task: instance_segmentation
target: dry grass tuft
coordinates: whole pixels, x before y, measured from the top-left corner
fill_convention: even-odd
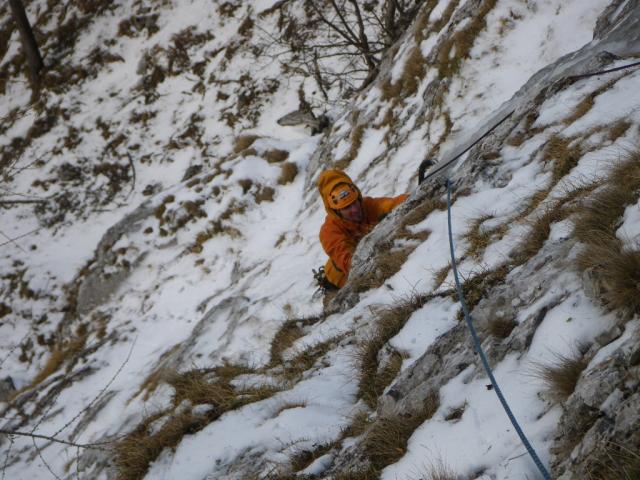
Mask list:
[[[450,0],[446,8],[438,20],[435,21],[431,27],[434,32],[438,32],[447,25],[458,6],[461,0]]]
[[[412,414],[408,413],[378,418],[368,431],[362,443],[363,451],[370,461],[373,468],[379,471],[385,467],[398,461],[406,452],[407,443],[414,430],[433,416],[439,406],[439,395],[435,392],[431,392],[425,399],[421,410]]]
[[[185,434],[198,432],[203,426],[203,418],[194,416],[189,413],[174,416],[170,416],[160,430],[154,434],[150,433],[150,428],[155,420],[160,420],[162,414],[151,416],[143,422],[132,432],[115,446],[115,451],[117,458],[115,463],[118,470],[118,480],[140,480],[146,475],[150,462],[157,458],[165,448],[175,448]]]
[[[507,338],[518,324],[515,320],[511,318],[507,318],[493,317],[488,322],[486,326],[483,330],[488,334],[495,338],[502,339]]]
[[[295,341],[304,335],[304,327],[313,325],[325,319],[325,315],[317,315],[291,319],[284,322],[272,340],[270,350],[270,365],[274,365],[283,361],[282,354],[285,350],[292,346]]]
[[[236,138],[234,144],[234,150],[233,148],[234,153],[239,153],[248,148],[252,146],[255,141],[261,137],[254,135],[241,135]]]
[[[563,122],[566,125],[570,125],[584,116],[592,109],[595,103],[595,99],[601,94],[611,88],[620,79],[613,79],[598,88],[589,94],[575,107],[570,116],[566,118]]]
[[[458,480],[459,476],[455,474],[452,470],[443,460],[439,459],[431,462],[422,469],[417,480]]]
[[[164,380],[174,388],[174,395],[172,399],[173,408],[154,415],[144,420],[130,433],[115,445],[116,465],[118,471],[117,478],[123,480],[138,480],[145,476],[151,463],[156,459],[165,448],[175,448],[185,435],[198,432],[225,412],[272,396],[278,390],[271,386],[260,386],[248,389],[236,390],[231,386],[230,381],[239,375],[254,372],[247,367],[234,365],[226,365],[207,370],[193,370],[180,373],[176,372],[160,372],[154,380],[156,384]],[[189,409],[175,410],[186,401],[191,405],[210,405],[211,409],[200,415],[196,415]]]
[[[609,141],[614,142],[624,135],[627,134],[626,133],[632,125],[632,123],[626,120],[620,120],[612,125],[609,130]]]
[[[495,217],[488,215],[484,215],[471,222],[471,225],[464,237],[469,246],[466,254],[476,259],[481,259],[487,247],[492,243],[503,237],[508,230],[507,222],[491,228],[484,228],[483,223]]]
[[[606,447],[604,452],[596,452],[590,466],[587,478],[587,480],[635,480],[640,479],[640,445],[633,446],[628,444],[624,445],[613,442],[609,442]]]
[[[405,64],[402,76],[399,82],[401,86],[401,94],[406,97],[410,96],[416,93],[420,84],[420,81],[424,78],[426,71],[426,60],[423,55],[419,44],[413,47],[409,55]]]
[[[378,398],[384,390],[395,378],[400,369],[402,358],[398,352],[392,352],[386,364],[382,366],[379,365],[378,355],[390,339],[397,335],[413,313],[424,305],[432,297],[415,294],[400,300],[396,305],[378,310],[375,321],[376,327],[374,333],[359,346],[356,355],[360,370],[358,388],[358,396],[373,410],[377,405]]]
[[[486,17],[496,4],[498,0],[484,0],[476,12],[473,18],[461,29],[457,31],[441,43],[437,58],[439,74],[441,78],[450,77],[456,74],[459,70],[463,60],[469,57],[470,52],[478,36],[486,26]],[[449,6],[454,3],[458,3],[452,1]]]
[[[340,472],[335,475],[335,480],[379,480],[379,472],[373,469],[369,469],[367,470],[352,470],[345,472]]]
[[[282,362],[282,353],[287,349],[292,346],[295,341],[303,336],[304,332],[301,323],[296,320],[289,320],[283,324],[274,337],[271,343],[270,353],[271,363],[278,362]]]
[[[276,149],[272,149],[263,153],[263,158],[269,163],[279,163],[283,162],[289,158],[289,152],[285,150]]]
[[[349,425],[343,430],[342,434],[343,438],[352,437],[357,437],[363,434],[372,423],[368,413],[365,411],[360,411],[352,417]]]
[[[552,181],[554,185],[563,177],[571,171],[578,163],[582,155],[582,151],[579,144],[570,148],[573,139],[555,135],[546,143],[544,158],[545,162],[553,162]]]
[[[550,235],[552,223],[553,224],[566,218],[570,210],[562,208],[562,204],[553,204],[546,207],[542,213],[528,222],[530,226],[526,236],[515,251],[514,259],[517,264],[523,264],[535,255],[542,247]]]
[[[82,334],[68,341],[62,341],[54,346],[44,366],[36,375],[30,385],[26,389],[32,388],[40,383],[60,368],[66,361],[71,360],[81,353],[85,345],[87,337],[87,333],[85,330]]]
[[[208,380],[205,372],[195,370],[181,373],[173,372],[167,375],[167,382],[176,390],[172,400],[174,405],[178,405],[184,400],[188,400],[195,405],[202,404],[212,404],[221,411],[226,411],[233,407],[236,400],[236,392],[230,385],[225,382],[213,382]]]
[[[290,379],[296,378],[303,373],[311,369],[317,361],[333,348],[334,348],[339,340],[338,338],[332,338],[319,343],[299,353],[289,361],[285,362],[284,366],[286,371],[285,375]]]
[[[399,81],[395,83],[392,82],[391,78],[386,78],[381,86],[382,98],[384,101],[388,101],[399,98],[402,92],[403,88],[403,82]]]
[[[434,272],[434,285],[433,289],[434,291],[440,288],[446,279],[451,269],[451,265],[447,265]]]
[[[255,192],[254,197],[257,204],[259,204],[266,201],[271,202],[274,200],[275,190],[274,188],[267,186],[260,186],[258,190]]]
[[[427,218],[429,214],[436,210],[446,210],[446,202],[438,199],[427,198],[411,211],[406,213],[403,219],[403,225],[408,226],[418,224]]]
[[[333,449],[338,445],[337,442],[317,445],[312,450],[306,449],[299,450],[290,458],[291,468],[295,473],[308,467],[313,462]]]
[[[548,238],[553,224],[565,219],[578,209],[576,201],[594,190],[596,183],[582,183],[566,187],[563,197],[544,203],[540,212],[530,219],[525,220],[530,226],[526,236],[519,244],[512,255],[517,266],[523,264],[535,255],[542,247]],[[528,205],[519,216],[518,220],[522,220],[542,204],[552,187],[549,187],[538,192],[533,196]]]
[[[464,280],[462,284],[463,295],[470,311],[475,307],[491,288],[504,281],[511,268],[507,265],[503,264],[491,269],[486,269],[475,275]],[[462,319],[462,312],[460,309],[458,318]],[[454,291],[453,294],[458,302],[457,293]]]
[[[605,306],[610,309],[622,312],[629,318],[640,311],[640,250],[625,250],[618,239],[608,238],[599,239],[594,235],[578,257],[578,267],[583,271],[588,271],[596,280],[596,292]]]
[[[587,96],[575,107],[570,116],[565,119],[564,122],[567,126],[571,124],[585,115],[593,108],[595,101],[595,96],[596,95],[592,94]]]
[[[577,349],[566,356],[557,352],[553,354],[553,360],[549,364],[535,363],[532,375],[537,378],[541,379],[550,398],[556,402],[560,403],[566,400],[573,392],[581,374],[586,367],[588,362]]]
[[[366,126],[362,124],[359,124],[353,129],[350,137],[350,141],[351,145],[349,151],[340,159],[335,162],[334,168],[340,170],[345,170],[354,159],[355,159],[362,144],[363,137]]]
[[[298,173],[298,167],[295,163],[289,162],[285,162],[281,168],[281,173],[278,179],[278,185],[286,185],[290,183],[294,180]]]
[[[627,206],[635,204],[640,196],[640,152],[628,152],[625,159],[615,166],[604,180],[605,187],[600,189],[580,207],[575,223],[574,236],[585,245],[577,260],[579,270],[591,276],[597,289],[596,293],[608,308],[620,311],[628,315],[640,312],[640,251],[626,247],[616,235],[620,220]]]

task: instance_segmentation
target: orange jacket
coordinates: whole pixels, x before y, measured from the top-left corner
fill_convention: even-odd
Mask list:
[[[338,287],[342,287],[345,283],[350,269],[352,256],[359,241],[394,208],[409,196],[405,194],[395,197],[363,198],[359,190],[346,173],[338,170],[327,170],[322,173],[318,181],[318,186],[327,214],[319,235],[323,248],[330,258],[325,267],[325,275],[330,282]],[[364,215],[363,221],[359,223],[346,220],[339,216],[329,205],[329,197],[332,190],[341,183],[351,184],[358,191]]]

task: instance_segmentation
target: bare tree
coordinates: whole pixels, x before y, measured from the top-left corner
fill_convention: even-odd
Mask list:
[[[299,3],[283,1],[278,5],[280,16],[279,22],[280,28],[279,36],[271,38],[273,48],[267,50],[273,56],[277,57],[286,68],[303,76],[314,78],[326,100],[328,90],[336,87],[342,95],[364,88],[376,77],[382,56],[386,50],[399,36],[410,23],[423,0],[305,0]]]
[[[23,5],[21,0],[9,0],[9,2],[14,20],[19,30],[22,43],[28,63],[32,81],[36,83],[39,78],[39,74],[44,65],[37,43]]]

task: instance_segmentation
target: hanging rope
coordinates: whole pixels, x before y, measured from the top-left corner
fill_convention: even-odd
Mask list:
[[[447,203],[448,225],[448,231],[451,259],[451,263],[455,281],[456,288],[466,322],[471,334],[476,350],[480,357],[485,370],[491,382],[492,386],[513,426],[534,462],[543,476],[544,480],[551,480],[551,476],[546,469],[515,418],[494,376],[483,349],[480,340],[476,331],[467,305],[464,296],[459,278],[455,256],[452,231],[451,210],[451,182],[448,178],[447,183]]]

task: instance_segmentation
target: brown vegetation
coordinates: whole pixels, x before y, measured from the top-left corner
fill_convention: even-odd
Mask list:
[[[555,184],[563,177],[571,171],[578,163],[582,155],[582,151],[578,143],[572,147],[570,145],[575,139],[554,135],[548,141],[545,148],[545,162],[549,161],[553,161],[553,166],[552,183]]]
[[[438,459],[429,463],[429,464],[423,467],[419,473],[418,480],[458,480],[460,477],[454,473],[451,469],[442,459]]]
[[[462,61],[468,57],[476,39],[480,33],[486,26],[486,17],[496,4],[498,0],[484,0],[469,22],[462,29],[457,31],[445,39],[440,46],[437,57],[439,74],[441,78],[451,77],[459,71]]]
[[[252,372],[252,370],[242,366],[227,365],[208,370],[193,370],[181,373],[176,372],[164,373],[161,377],[174,388],[174,395],[172,399],[173,408],[148,417],[130,433],[116,444],[115,449],[118,478],[124,480],[136,480],[144,477],[151,462],[155,460],[165,448],[175,448],[185,435],[197,432],[216,419],[225,412],[271,396],[277,391],[273,386],[260,386],[248,389],[236,389],[229,382],[238,375]],[[211,408],[202,414],[194,414],[191,409],[176,409],[186,401],[191,405],[207,405]]]
[[[494,338],[501,339],[507,338],[518,324],[513,318],[491,317],[488,321],[486,325],[483,330]]]
[[[613,442],[609,442],[603,452],[595,452],[590,462],[590,467],[588,473],[587,480],[635,480],[640,478],[640,452],[638,443],[634,446],[630,444],[623,445]]]
[[[481,259],[487,247],[491,244],[503,237],[508,230],[508,223],[503,223],[491,228],[485,228],[481,225],[494,217],[490,215],[484,215],[471,222],[471,226],[463,237],[468,244],[468,248],[466,254],[475,259]]]
[[[289,152],[285,150],[273,149],[263,152],[263,156],[268,163],[280,163],[286,160],[289,156]]]
[[[627,153],[625,158],[615,166],[603,181],[605,187],[600,189],[582,205],[575,221],[574,232],[575,237],[584,244],[584,248],[578,257],[577,265],[580,271],[589,273],[598,287],[598,295],[606,307],[630,315],[640,312],[640,251],[624,244],[616,235],[620,220],[627,206],[634,204],[638,201],[640,185],[640,154],[636,151]]]
[[[298,451],[290,458],[291,468],[295,473],[306,468],[316,460],[330,451],[337,446],[338,442],[334,442],[330,443],[316,445],[313,449],[302,449]]]
[[[534,364],[533,376],[541,379],[550,398],[557,402],[562,402],[568,398],[573,392],[581,374],[588,364],[588,360],[577,349],[566,356],[555,352],[553,361],[547,364],[538,363]]]
[[[233,149],[234,153],[239,153],[252,146],[255,141],[261,137],[256,135],[252,135],[246,134],[248,135],[242,135],[238,136],[235,140]]]
[[[385,467],[399,460],[406,452],[407,442],[414,431],[422,424],[433,416],[439,406],[439,395],[435,392],[431,392],[424,400],[421,410],[417,412],[401,414],[378,418],[367,432],[362,443],[364,452],[374,469],[380,471]]]
[[[366,128],[364,124],[358,124],[352,131],[350,138],[350,143],[351,145],[349,151],[340,159],[335,162],[334,168],[340,170],[345,170],[356,157],[360,148],[362,144],[363,135]],[[356,119],[354,122],[358,121]]]
[[[298,167],[295,163],[289,162],[284,162],[281,167],[281,173],[278,179],[278,185],[286,185],[290,183],[294,180],[298,173]]]
[[[375,310],[375,329],[372,335],[363,341],[359,346],[356,356],[359,366],[358,396],[372,409],[376,407],[378,398],[384,390],[395,378],[401,366],[402,358],[398,352],[391,352],[386,364],[381,367],[378,359],[379,353],[385,346],[389,340],[399,333],[414,311],[422,307],[431,297],[414,293],[408,297],[398,300],[395,305]]]

